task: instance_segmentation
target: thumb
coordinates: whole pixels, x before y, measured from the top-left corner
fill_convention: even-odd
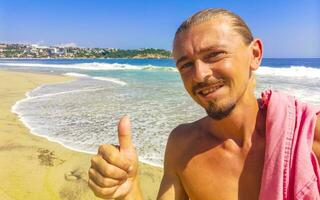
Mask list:
[[[120,148],[120,150],[125,150],[131,148],[132,148],[131,133],[131,128],[130,121],[128,116],[123,116],[120,120],[118,126],[118,137]]]

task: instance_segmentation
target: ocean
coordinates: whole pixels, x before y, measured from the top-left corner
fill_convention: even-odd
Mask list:
[[[18,102],[12,107],[12,111],[17,113],[26,126],[30,128],[33,134],[45,137],[52,141],[58,142],[71,149],[95,154],[99,145],[103,143],[117,144],[117,126],[120,116],[129,115],[132,126],[133,140],[137,148],[140,157],[140,161],[159,166],[163,165],[164,151],[168,135],[178,124],[191,122],[207,115],[188,95],[184,89],[178,72],[175,67],[174,61],[170,59],[0,59],[0,69],[6,69],[20,71],[42,72],[52,74],[61,74],[78,78],[73,81],[56,84],[43,85],[27,93],[26,98]],[[311,104],[320,105],[320,58],[308,59],[275,59],[267,58],[262,61],[262,66],[255,72],[257,79],[256,97],[259,97],[261,92],[267,89],[281,90]]]

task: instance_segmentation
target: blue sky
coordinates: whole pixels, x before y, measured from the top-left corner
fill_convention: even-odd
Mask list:
[[[0,42],[15,43],[36,43],[46,45],[73,43],[81,47],[108,47],[128,49],[137,48],[156,48],[171,49],[173,34],[182,21],[192,14],[202,9],[212,7],[220,7],[228,9],[240,15],[247,23],[255,36],[261,38],[265,44],[264,57],[320,57],[320,0],[263,0],[259,1],[239,0],[226,0],[196,1],[186,0],[182,1],[166,0],[159,1],[117,0],[47,0],[0,0]]]

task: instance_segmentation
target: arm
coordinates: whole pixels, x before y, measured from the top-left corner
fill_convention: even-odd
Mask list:
[[[314,139],[313,144],[313,148],[312,148],[314,153],[315,153],[316,156],[319,164],[320,166],[320,114],[318,114],[318,116],[315,129]]]
[[[184,190],[177,173],[176,166],[178,160],[179,162],[179,148],[176,148],[181,145],[181,141],[179,145],[179,137],[177,137],[178,133],[174,130],[170,135],[168,140],[165,154],[164,167],[164,173],[160,187],[157,199],[160,200],[183,200],[188,199],[188,197]]]

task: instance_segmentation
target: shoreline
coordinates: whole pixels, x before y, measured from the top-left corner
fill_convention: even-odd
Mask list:
[[[26,97],[24,98],[19,100],[12,106],[10,111],[18,116],[18,118],[29,130],[31,134],[40,137],[42,137],[48,140],[48,141],[57,143],[64,147],[64,148],[81,153],[91,154],[92,155],[96,154],[96,152],[92,152],[84,150],[78,149],[73,148],[66,145],[57,139],[49,137],[45,135],[42,135],[32,130],[34,129],[30,126],[28,124],[20,115],[18,111],[16,111],[16,108],[20,102],[27,101],[30,97],[28,94],[32,91],[36,90],[46,85],[51,85],[49,84],[43,84],[39,86],[31,90],[31,91],[27,91],[24,96]],[[143,159],[139,159],[139,162],[163,169],[163,165],[153,163],[142,158]],[[63,83],[52,83],[55,84],[63,84],[69,82],[71,82],[77,79],[77,77],[73,76],[63,75],[71,78],[71,80],[62,82]]]
[[[0,106],[1,111],[0,116],[0,155],[0,161],[2,164],[2,169],[0,172],[0,199],[96,199],[87,185],[87,171],[89,167],[92,154],[71,150],[65,146],[50,140],[43,136],[39,136],[26,127],[16,113],[11,112],[16,103],[25,99],[28,92],[44,84],[57,83],[73,80],[75,78],[65,76],[31,72],[17,72],[9,70],[0,70],[0,94],[2,102]],[[140,162],[139,165],[139,175],[141,188],[146,199],[155,199],[162,176],[162,169]]]

